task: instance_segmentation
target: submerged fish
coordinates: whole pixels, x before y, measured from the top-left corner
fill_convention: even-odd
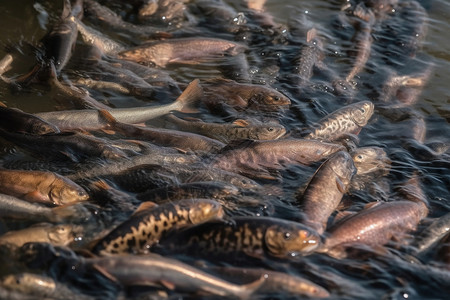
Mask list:
[[[296,163],[307,165],[327,158],[334,153],[345,149],[340,145],[327,143],[315,140],[291,139],[283,139],[281,140],[253,141],[248,141],[241,143],[235,147],[230,147],[223,149],[221,153],[215,157],[212,166],[235,172],[237,171],[242,174],[255,177],[273,179],[273,177],[268,170],[271,169],[280,169],[287,165]]]
[[[275,122],[261,123],[252,124],[244,120],[237,120],[230,124],[208,123],[200,121],[190,121],[179,118],[173,115],[168,115],[166,119],[170,124],[174,124],[178,130],[186,131],[203,135],[220,141],[224,143],[228,143],[234,140],[248,139],[257,140],[275,140],[286,134],[286,129],[281,125]]]
[[[168,113],[175,110],[185,112],[192,112],[193,110],[190,106],[200,98],[202,94],[202,90],[198,79],[191,82],[182,94],[178,97],[176,101],[170,104],[157,106],[140,107],[107,109],[110,114],[120,122],[131,123],[141,123],[146,121]],[[38,113],[36,115],[57,126],[62,130],[77,129],[77,128],[90,129],[99,129],[104,127],[105,123],[103,119],[99,114],[97,110],[88,110],[77,110],[61,111]]]
[[[163,68],[172,63],[183,64],[197,64],[200,62],[220,58],[226,55],[236,55],[246,50],[246,47],[234,42],[226,40],[211,38],[179,38],[153,42],[123,51],[117,55],[121,58],[147,64],[152,63],[159,67]]]
[[[239,260],[246,256],[258,258],[262,259],[266,256],[285,259],[307,254],[314,250],[319,246],[320,240],[319,236],[313,231],[302,224],[275,218],[265,217],[237,217],[227,222],[208,222],[181,230],[172,233],[160,241],[160,247],[162,252],[189,254],[195,255],[219,257],[228,257]]]
[[[338,206],[344,194],[346,193],[351,180],[356,171],[353,161],[350,155],[346,151],[341,151],[334,154],[322,164],[313,176],[305,191],[299,200],[303,212],[306,218],[305,224],[316,230],[320,234],[324,233],[328,219]]]
[[[415,248],[415,253],[419,254],[423,253],[427,251],[435,244],[445,237],[445,236],[449,234],[450,230],[450,213],[448,213],[436,219],[428,226],[418,235],[414,237],[414,241],[410,244]]]
[[[201,223],[213,218],[220,218],[223,214],[220,204],[211,200],[198,199],[196,200],[184,200],[171,203],[167,203],[148,209],[145,204],[139,209],[126,221],[121,224],[99,241],[92,251],[95,253],[104,254],[112,254],[147,251],[153,244],[159,241],[170,230],[179,226],[195,224]]]
[[[54,245],[59,245],[63,246],[67,245],[73,241],[75,236],[74,229],[76,228],[72,225],[60,225],[40,224],[22,230],[10,231],[0,236],[0,244],[4,244],[6,243],[15,245],[19,247],[26,243],[33,242],[37,242],[50,243]]]
[[[365,126],[371,117],[374,111],[374,105],[369,101],[363,101],[348,105],[337,110],[326,116],[313,125],[309,134],[304,138],[313,139],[318,139],[332,141],[349,134],[357,134],[360,132],[361,128]]]
[[[125,286],[138,285],[148,285],[153,286],[157,284],[173,289],[177,290],[193,292],[202,292],[218,296],[225,296],[242,299],[248,299],[262,283],[261,279],[247,285],[239,285],[228,282],[210,274],[174,259],[168,258],[153,254],[149,254],[144,256],[116,256],[101,258],[94,258],[84,260],[87,264],[91,265],[107,277]]]
[[[0,128],[6,131],[13,132],[17,132],[42,135],[40,134],[56,133],[60,132],[57,127],[32,114],[26,113],[18,109],[14,108],[0,107]]]
[[[60,205],[87,200],[90,197],[84,189],[69,179],[51,172],[39,171],[0,170],[0,192],[21,198],[33,202],[39,202],[49,204]]]

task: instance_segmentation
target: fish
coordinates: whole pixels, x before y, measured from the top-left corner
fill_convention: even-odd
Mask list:
[[[163,0],[157,1],[148,1],[142,5],[139,9],[138,14],[138,18],[140,22],[147,24],[153,24],[171,26],[178,26],[185,19],[185,15],[187,11],[186,3],[189,1]]]
[[[353,134],[357,135],[368,122],[374,112],[374,106],[372,102],[368,101],[363,101],[345,106],[335,111],[316,122],[311,128],[307,130],[308,134],[303,137],[307,139],[319,139],[327,141],[332,141],[346,135]]]
[[[80,133],[67,131],[53,134],[39,135],[13,133],[0,129],[1,137],[13,143],[34,153],[35,153],[47,156],[51,153],[54,157],[64,160],[71,160],[75,162],[91,157],[100,157],[113,159],[122,158],[127,156],[123,151],[113,146],[106,140],[99,138],[85,135]]]
[[[180,96],[173,103],[164,105],[143,107],[121,108],[107,108],[107,111],[120,122],[129,123],[141,123],[146,121],[169,113],[174,110],[188,113],[196,111],[190,107],[194,103],[202,96],[202,90],[198,79],[192,81]],[[80,129],[78,128],[89,129],[100,129],[105,126],[103,118],[99,115],[98,110],[84,109],[86,110],[76,110],[60,111],[37,113],[36,115],[56,126],[61,130]]]
[[[112,82],[107,81],[93,80],[89,78],[78,78],[75,82],[76,85],[82,85],[92,89],[107,89],[111,91],[114,91],[119,92],[125,94],[130,94],[131,92],[129,89],[118,83]]]
[[[317,140],[297,139],[281,139],[279,140],[246,141],[235,145],[230,145],[222,150],[211,162],[212,167],[219,168],[229,171],[238,172],[247,176],[259,178],[274,179],[268,170],[271,169],[280,169],[290,164],[300,164],[307,165],[327,158],[334,153],[346,149],[340,145],[322,142]]]
[[[450,232],[450,213],[446,213],[438,218],[434,219],[432,223],[415,236],[411,244],[414,249],[414,253],[417,255],[420,255],[428,251],[441,240]]]
[[[0,236],[0,244],[11,244],[20,247],[26,243],[31,242],[35,242],[50,243],[54,245],[65,246],[69,244],[74,240],[75,236],[75,231],[74,233],[75,226],[66,224],[58,225],[53,225],[46,223],[41,223],[34,226],[19,230],[14,231],[10,231]]]
[[[2,277],[0,285],[11,291],[14,291],[29,295],[35,299],[39,298],[40,299],[64,299],[68,300],[73,299],[86,300],[95,298],[78,293],[75,295],[73,291],[65,285],[56,281],[52,278],[47,276],[31,273],[23,272],[25,273],[11,274]],[[25,295],[24,299],[28,299]]]
[[[228,123],[223,124],[219,123],[207,123],[199,120],[191,121],[179,118],[172,114],[168,114],[165,118],[170,125],[174,125],[176,129],[203,135],[220,141],[224,143],[228,143],[235,140],[249,139],[256,140],[275,140],[283,136],[286,132],[285,127],[280,124],[275,122],[259,123],[250,123],[245,120],[239,119],[230,124]]]
[[[85,16],[88,17],[91,22],[103,25],[103,27],[108,29],[115,33],[120,32],[130,35],[135,38],[148,40],[151,39],[165,38],[169,38],[171,35],[158,27],[137,25],[124,21],[120,16],[106,6],[102,5],[96,1],[92,0],[84,0]]]
[[[85,201],[89,199],[88,193],[80,186],[69,179],[55,173],[44,171],[25,171],[0,169],[0,193],[3,193],[18,197],[31,202],[37,202],[46,204],[59,205],[69,204],[82,201]]]
[[[323,163],[312,177],[306,189],[303,194],[298,196],[297,199],[305,217],[304,223],[308,226],[314,229],[317,233],[322,234],[326,227],[328,220],[331,215],[337,208],[343,196],[347,191],[353,176],[357,170],[350,155],[346,151],[341,151],[334,154]]]
[[[321,66],[321,61],[324,56],[323,49],[323,45],[322,41],[317,37],[317,28],[311,28],[307,33],[306,44],[304,44],[298,56],[294,60],[293,62],[295,66],[294,73],[299,76],[299,80],[298,84],[301,86],[305,85],[310,80],[313,75],[313,70],[314,66]]]
[[[136,195],[136,198],[142,201],[150,201],[159,204],[183,199],[198,198],[220,199],[232,195],[238,195],[239,189],[232,185],[220,182],[210,181],[212,182],[202,182],[184,183],[155,189],[151,189]]]
[[[153,64],[164,69],[169,64],[197,64],[202,61],[206,61],[220,58],[226,55],[234,56],[245,51],[247,47],[234,42],[226,40],[214,38],[179,38],[153,42],[141,45],[118,53],[119,58],[146,64]]]
[[[302,224],[295,222],[276,218],[266,217],[236,217],[229,221],[210,221],[181,230],[174,231],[166,237],[160,240],[157,250],[165,253],[178,254],[182,253],[197,256],[219,257],[222,259],[228,258],[239,261],[247,257],[261,259],[265,257],[269,257],[281,259],[288,259],[308,254],[318,247],[320,243],[320,238],[317,233]]]
[[[51,208],[40,204],[28,202],[9,195],[0,194],[0,217],[7,219],[14,219],[31,221],[36,222],[54,222],[56,223],[71,220],[84,220],[89,218],[90,216],[89,212],[82,206],[76,205],[68,205]]]
[[[262,280],[257,280],[250,284],[246,285],[236,285],[174,259],[169,258],[154,254],[148,254],[144,256],[114,256],[110,257],[85,259],[85,263],[92,266],[108,278],[125,286],[138,285],[149,285],[153,286],[157,284],[164,286],[170,289],[193,292],[202,292],[217,296],[227,296],[232,298],[247,299],[255,292],[262,283]]]
[[[357,171],[356,175],[361,175],[374,172],[381,169],[386,170],[382,173],[387,173],[390,168],[391,161],[387,155],[387,154],[381,147],[364,147],[358,148],[350,152],[352,158]]]
[[[300,296],[300,295],[309,297],[322,298],[326,298],[330,296],[330,293],[324,288],[304,278],[292,274],[259,268],[247,268],[227,266],[228,267],[209,267],[205,270],[209,272],[213,271],[213,273],[219,275],[235,282],[241,282],[245,283],[249,281],[254,281],[260,278],[264,278],[263,284],[257,289],[256,294],[261,294],[265,293],[274,294],[283,294]]]
[[[262,85],[239,83],[229,80],[223,79],[207,80],[203,86],[204,94],[203,101],[211,111],[218,110],[215,106],[225,104],[237,110],[244,110],[248,109],[268,111],[277,111],[290,105],[291,101],[288,97],[268,86]]]
[[[424,203],[405,200],[398,200],[390,202],[372,202],[365,206],[363,210],[347,217],[337,222],[327,231],[328,235],[319,252],[324,252],[331,256],[338,258],[342,258],[346,256],[345,248],[360,244],[362,244],[373,247],[379,247],[384,245],[393,237],[400,238],[401,234],[414,230],[419,222],[428,215],[428,209]]]
[[[123,134],[128,138],[133,138],[150,142],[163,147],[171,147],[185,151],[214,153],[225,147],[225,144],[217,140],[194,133],[181,132],[176,130],[164,129],[158,128],[142,127],[119,122],[107,111],[103,110],[99,112],[104,118],[107,123],[108,123],[107,128],[117,131]]]
[[[88,26],[83,23],[78,19],[71,15],[70,20],[76,24],[77,28],[81,35],[85,43],[90,44],[100,49],[101,52],[107,55],[115,55],[125,49],[125,47],[112,39],[109,38],[100,32]]]
[[[149,202],[144,202],[132,216],[126,221],[122,223],[99,241],[92,252],[103,255],[127,253],[128,252],[144,252],[150,248],[153,244],[158,242],[168,231],[178,227],[183,226],[201,223],[214,218],[220,218],[224,215],[221,205],[215,201],[203,199],[182,200],[175,202],[170,202],[154,207],[146,208]]]
[[[51,133],[58,133],[61,131],[56,126],[47,122],[41,118],[36,116],[32,114],[26,113],[16,108],[1,107],[0,105],[0,128],[6,131],[13,132],[34,134],[41,135]]]

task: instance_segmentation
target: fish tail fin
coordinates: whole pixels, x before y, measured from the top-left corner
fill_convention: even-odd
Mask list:
[[[256,293],[260,287],[264,284],[265,280],[265,279],[264,275],[259,278],[259,279],[247,284],[241,286],[242,290],[238,295],[240,299],[249,299],[252,295]]]
[[[193,113],[198,112],[198,109],[194,108],[193,106],[203,95],[203,90],[199,83],[199,79],[196,79],[190,83],[183,92],[177,99],[176,102],[179,106],[179,111],[186,113]]]

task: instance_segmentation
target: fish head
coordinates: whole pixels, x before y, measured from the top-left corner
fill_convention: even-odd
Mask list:
[[[52,133],[59,133],[60,131],[57,127],[51,124],[47,123],[43,121],[42,123],[37,123],[32,125],[31,132],[36,133],[34,134],[42,135]]]
[[[359,126],[361,127],[366,125],[368,121],[371,117],[374,112],[374,106],[372,102],[368,101],[360,101],[362,102],[355,103],[352,108],[351,111],[351,117],[354,122]]]
[[[216,218],[221,218],[225,215],[222,206],[218,202],[211,200],[204,200],[199,200],[193,203],[193,204],[189,210],[189,219],[192,224],[196,224],[200,223]]]
[[[74,228],[72,225],[65,224],[67,225],[59,225],[53,226],[48,229],[48,237],[51,243],[55,245],[59,245],[63,246],[67,245],[74,240],[75,237]]]
[[[349,153],[345,151],[340,151],[333,155],[328,161],[331,165],[333,171],[338,177],[341,183],[345,185],[349,184],[354,174],[356,174],[357,170],[351,157]]]
[[[53,203],[57,205],[61,205],[73,203],[87,200],[89,197],[88,193],[81,187],[73,182],[66,180],[56,180],[51,189],[49,194],[49,198],[53,201]]]
[[[257,130],[257,138],[260,140],[274,140],[279,138],[285,135],[286,131],[285,127],[279,124],[273,123],[259,127]]]
[[[262,86],[254,89],[250,96],[248,100],[248,106],[254,106],[259,107],[257,106],[267,107],[267,106],[275,108],[281,106],[286,106],[292,104],[289,98],[281,93],[273,89]]]
[[[378,147],[365,147],[354,150],[351,154],[352,158],[357,169],[357,174],[361,175],[362,174],[366,174],[381,169],[389,169],[390,167],[391,161],[384,150]]]
[[[269,227],[265,232],[264,241],[269,252],[272,256],[284,258],[294,257],[298,255],[303,255],[312,251],[318,247],[320,243],[320,237],[312,230],[300,224],[290,225],[278,225],[278,224]]]

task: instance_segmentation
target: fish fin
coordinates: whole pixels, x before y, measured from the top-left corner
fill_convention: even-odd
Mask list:
[[[339,191],[343,194],[345,194],[346,190],[345,192],[346,188],[345,185],[341,180],[340,178],[336,178],[336,185]]]
[[[181,95],[177,98],[176,102],[180,104],[181,108],[178,110],[185,113],[194,113],[199,111],[191,106],[200,99],[203,95],[203,90],[199,83],[199,79],[195,79],[188,85]]]
[[[111,186],[103,180],[98,180],[96,181],[91,184],[94,188],[102,190],[107,190],[111,189]]]
[[[23,199],[27,201],[34,202],[44,202],[48,203],[49,202],[38,190],[34,190],[34,191],[28,193],[23,196]]]
[[[333,224],[335,224],[344,220],[355,214],[355,212],[347,211],[341,211],[337,213],[333,221]]]
[[[150,201],[146,201],[146,202],[141,203],[137,209],[136,209],[132,215],[133,217],[136,214],[141,212],[144,211],[150,210],[158,206],[156,203]]]
[[[99,266],[95,264],[93,264],[93,268],[108,279],[117,284],[120,284],[119,280],[102,267]]]
[[[317,37],[317,32],[316,28],[311,28],[313,29],[308,30],[307,34],[307,38],[306,39],[307,43],[310,43],[313,39]]]
[[[87,249],[79,249],[74,251],[75,253],[82,256],[86,258],[94,258],[98,257],[98,256],[94,254],[94,253]]]
[[[69,0],[64,0],[63,5],[63,10],[61,16],[62,19],[68,18],[71,14],[71,10],[72,10],[71,4]]]
[[[250,125],[248,121],[241,119],[237,119],[239,120],[236,120],[231,124],[242,127],[246,127]]]
[[[263,274],[260,278],[248,284],[242,285],[242,292],[239,292],[239,297],[242,299],[247,299],[253,294],[265,283],[266,279]]]
[[[369,202],[371,203],[367,203],[364,207],[363,209],[366,210],[366,209],[370,209],[376,206],[380,205],[381,202]]]
[[[7,107],[4,103],[0,101],[0,107],[5,107],[6,108]]]
[[[263,169],[258,170],[250,169],[244,169],[239,171],[242,175],[247,176],[252,178],[256,178],[266,180],[279,180],[280,178],[279,173],[274,175],[273,176],[270,172]]]
[[[112,115],[109,111],[105,109],[102,109],[98,111],[99,116],[102,120],[106,122],[107,125],[112,126],[116,124],[117,124],[117,122],[116,118],[112,116]]]
[[[174,290],[175,288],[175,284],[167,280],[160,280],[159,282],[165,287],[170,290]]]

